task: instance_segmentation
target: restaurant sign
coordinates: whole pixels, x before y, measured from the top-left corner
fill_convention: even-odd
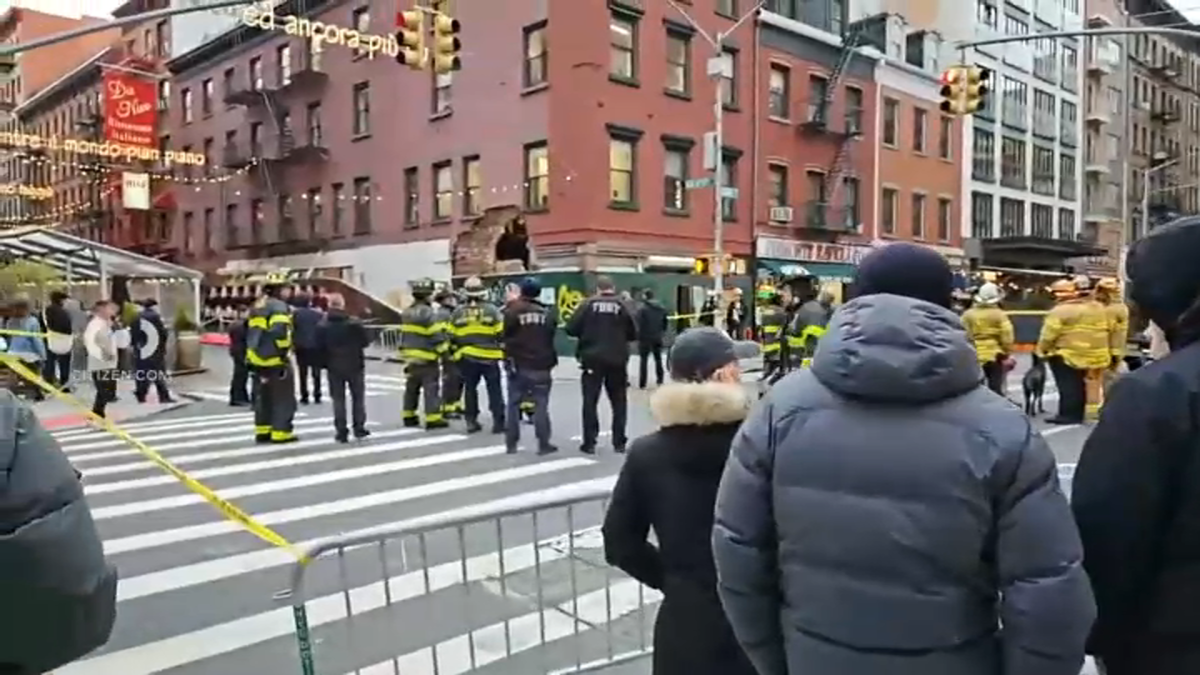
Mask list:
[[[770,259],[802,262],[843,264],[855,266],[874,248],[870,246],[804,241],[759,236],[756,241],[756,256],[761,259]]]
[[[104,73],[104,126],[105,140],[122,145],[146,148],[158,148],[158,138],[156,133],[157,115],[157,82],[114,70]]]

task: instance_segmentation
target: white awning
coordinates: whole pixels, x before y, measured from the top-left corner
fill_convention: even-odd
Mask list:
[[[204,273],[183,266],[138,254],[44,227],[27,227],[0,231],[0,252],[13,258],[40,262],[55,268],[65,275],[69,272],[71,280],[86,281],[99,281],[103,277],[125,276],[131,278],[200,282]]]

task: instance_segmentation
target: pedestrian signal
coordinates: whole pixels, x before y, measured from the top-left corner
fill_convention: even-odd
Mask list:
[[[397,12],[397,25],[398,31],[396,35],[400,48],[396,58],[397,62],[414,70],[423,70],[427,64],[425,37],[424,13],[419,10]]]
[[[457,35],[461,29],[459,20],[440,14],[434,17],[433,26],[434,39],[433,48],[434,71],[441,74],[452,72],[461,69],[461,60],[459,55],[462,45],[461,40]]]

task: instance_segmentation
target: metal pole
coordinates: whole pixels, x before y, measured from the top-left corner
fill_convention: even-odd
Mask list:
[[[955,43],[954,49],[962,50],[974,47],[1012,43],[1025,42],[1064,37],[1081,37],[1115,35],[1144,34],[1184,37],[1195,41],[1197,34],[1194,30],[1162,27],[1122,27],[1120,28],[1103,28],[1080,30],[1033,33],[1025,35],[1007,36],[983,40],[961,41]]]

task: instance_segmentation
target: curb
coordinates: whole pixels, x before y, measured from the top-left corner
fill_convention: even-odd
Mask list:
[[[39,419],[43,427],[49,430],[60,431],[78,427],[82,428],[88,426],[87,419],[81,412],[44,419]],[[113,421],[118,425],[149,419],[165,413],[176,411],[191,404],[195,400],[180,394],[181,398],[189,398],[188,402],[177,401],[171,405],[141,414],[129,416]]]

